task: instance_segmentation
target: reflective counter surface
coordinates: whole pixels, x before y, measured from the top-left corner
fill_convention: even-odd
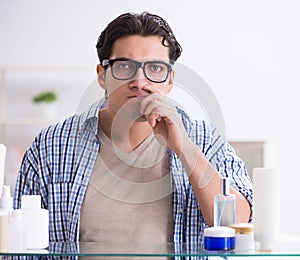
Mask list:
[[[0,253],[1,256],[10,255],[8,256],[17,255],[33,255],[56,256],[92,256],[139,257],[158,257],[165,256],[172,257],[179,256],[183,257],[192,256],[243,256],[252,257],[256,256],[265,257],[271,256],[275,257],[278,256],[291,257],[300,256],[300,242],[282,242],[277,244],[275,249],[271,251],[266,251],[262,252],[258,251],[253,252],[249,251],[241,252],[235,250],[231,251],[210,251],[204,250],[202,245],[196,244],[184,244],[180,243],[176,244],[170,243],[166,244],[148,243],[147,244],[143,243],[50,243],[48,248],[43,250],[28,250],[21,252],[16,252]]]

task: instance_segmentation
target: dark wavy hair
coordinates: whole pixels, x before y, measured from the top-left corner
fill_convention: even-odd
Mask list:
[[[181,56],[182,48],[177,41],[171,29],[168,24],[164,19],[157,15],[151,14],[147,12],[142,13],[126,13],[121,15],[108,24],[108,25],[104,30],[99,37],[96,45],[98,56],[100,63],[105,59],[109,59],[112,49],[114,42],[119,38],[131,35],[139,35],[146,36],[155,35],[162,36],[162,45],[168,47],[169,47],[169,54],[170,62],[173,63]]]

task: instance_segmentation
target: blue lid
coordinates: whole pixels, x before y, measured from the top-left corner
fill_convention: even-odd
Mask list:
[[[204,240],[204,248],[207,250],[217,251],[224,250],[224,251],[229,250],[233,250],[235,247],[235,237],[205,237]]]

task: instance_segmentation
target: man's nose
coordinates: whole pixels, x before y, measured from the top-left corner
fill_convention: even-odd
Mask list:
[[[147,83],[147,79],[144,74],[143,69],[142,67],[139,67],[130,84],[132,86],[130,87],[139,88],[143,88]]]

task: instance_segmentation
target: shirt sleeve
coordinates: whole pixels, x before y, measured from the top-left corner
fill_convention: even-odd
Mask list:
[[[23,157],[16,183],[14,197],[14,209],[21,208],[21,199],[22,195],[39,195],[39,176],[38,171],[39,173],[39,168],[38,157],[39,159],[37,143],[38,136],[30,147],[26,151]]]

